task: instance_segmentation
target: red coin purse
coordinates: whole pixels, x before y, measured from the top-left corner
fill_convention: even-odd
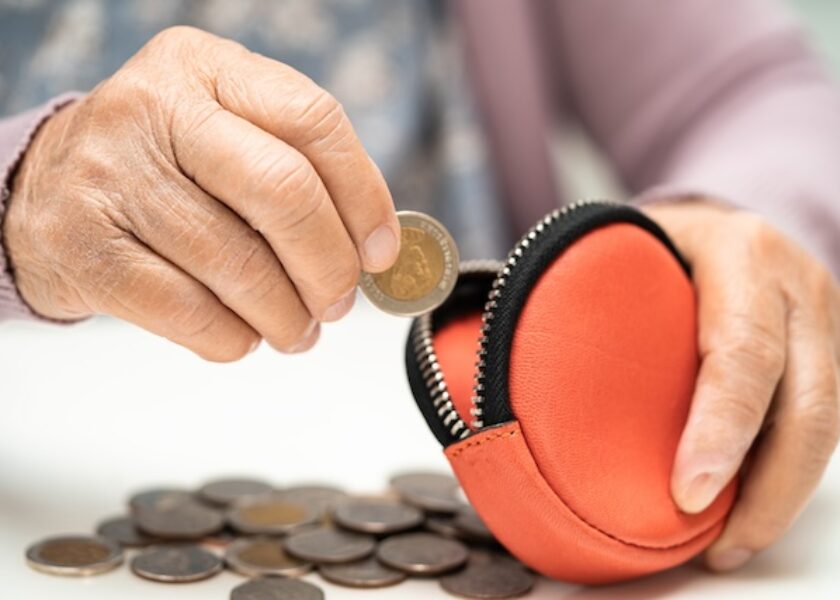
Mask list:
[[[468,498],[500,542],[519,559],[545,576],[582,583],[607,583],[644,575],[678,565],[702,551],[720,532],[735,495],[735,481],[702,514],[683,514],[672,500],[669,483],[676,448],[687,417],[699,363],[696,330],[696,303],[688,268],[665,233],[640,211],[626,205],[582,201],[550,214],[522,237],[504,263],[464,263],[454,292],[442,307],[413,321],[406,350],[408,378],[418,406],[439,441]]]

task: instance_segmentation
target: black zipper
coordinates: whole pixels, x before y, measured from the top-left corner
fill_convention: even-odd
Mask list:
[[[445,446],[465,438],[473,431],[509,422],[515,418],[510,407],[508,386],[510,349],[517,321],[530,291],[547,268],[567,247],[587,233],[604,225],[619,222],[632,223],[651,233],[669,249],[688,274],[689,268],[663,230],[640,211],[629,205],[599,200],[582,200],[551,212],[527,232],[514,247],[490,280],[487,276],[488,263],[476,264],[462,274],[468,284],[480,274],[481,285],[459,292],[460,280],[453,297],[433,314],[424,315],[415,320],[406,356],[410,383],[421,410],[436,437]],[[476,298],[483,290],[484,300],[481,335],[475,370],[475,383],[470,427],[459,417],[452,404],[443,374],[434,354],[433,333],[448,316],[482,305]]]
[[[434,311],[415,318],[410,331],[405,357],[409,383],[418,405],[431,430],[441,444],[446,446],[468,436],[471,430],[457,412],[453,403],[435,352],[433,336],[435,332],[448,322],[468,312],[480,311],[494,278],[503,264],[499,261],[466,261],[460,265],[457,285],[446,302]]]

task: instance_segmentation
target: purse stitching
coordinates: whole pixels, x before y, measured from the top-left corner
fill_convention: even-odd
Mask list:
[[[503,438],[510,437],[514,437],[517,432],[516,428],[513,430],[501,433],[497,433],[491,436],[487,436],[478,440],[470,441],[467,442],[451,453],[451,458],[456,458],[465,451],[470,448],[475,447]]]
[[[687,545],[707,534],[726,520],[726,515],[719,519],[690,538],[681,542],[666,546],[652,546],[644,545],[622,539],[600,528],[583,517],[567,504],[565,500],[555,492],[546,479],[541,469],[534,459],[523,433],[523,439],[536,469],[545,484],[559,502],[579,521],[598,533],[623,545],[647,551],[667,551],[679,548]],[[466,442],[451,453],[450,459],[455,459],[468,449],[480,446],[493,441],[515,437],[518,431],[522,429],[518,424],[516,429],[484,437],[477,440]]]

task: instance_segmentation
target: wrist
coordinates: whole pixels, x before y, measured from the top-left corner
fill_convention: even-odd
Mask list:
[[[52,157],[60,154],[52,151],[57,142],[62,140],[66,124],[78,105],[73,104],[62,107],[38,124],[10,179],[8,196],[0,232],[6,259],[6,271],[24,306],[34,317],[56,321],[74,320],[88,315],[72,313],[58,309],[54,298],[50,298],[50,290],[54,289],[52,265],[39,240],[49,234],[50,216],[35,208],[49,203],[31,201],[51,189],[54,194],[57,187],[44,180],[60,169],[60,164],[56,164]]]

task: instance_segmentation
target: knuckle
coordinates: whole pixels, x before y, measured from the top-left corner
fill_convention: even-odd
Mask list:
[[[197,104],[188,103],[174,106],[171,115],[171,128],[173,143],[172,147],[176,160],[179,165],[200,159],[207,146],[207,141],[212,134],[213,125],[223,110],[217,103],[210,101]]]
[[[333,258],[328,269],[322,274],[319,287],[326,290],[325,294],[328,306],[340,300],[351,290],[355,287],[358,282],[361,267],[357,256],[355,252],[343,254]]]
[[[317,174],[308,162],[301,157],[292,161],[281,159],[270,161],[262,169],[257,184],[268,199],[277,199],[273,202],[269,201],[265,203],[267,212],[261,222],[255,224],[258,230],[269,229],[276,234],[296,232],[320,213],[328,199],[326,192],[321,186]]]
[[[313,170],[305,158],[297,155],[293,152],[277,152],[268,148],[258,153],[253,162],[252,176],[254,188],[267,198],[282,198],[297,194],[300,190],[312,185]]]
[[[728,332],[727,339],[723,342],[721,350],[727,356],[732,368],[745,372],[754,374],[758,377],[769,377],[778,378],[783,371],[786,358],[785,346],[781,334],[777,332],[769,325],[742,315],[735,319]]]
[[[765,416],[765,403],[749,394],[733,393],[728,393],[720,399],[722,411],[715,417],[721,421],[721,429],[730,432],[728,436],[741,441],[737,443],[731,443],[732,448],[740,453],[746,451],[752,442],[752,434],[758,431]]]
[[[300,114],[299,123],[303,124],[308,132],[304,145],[315,145],[324,146],[324,150],[339,150],[345,145],[352,132],[349,120],[342,105],[331,94],[319,88],[304,100],[299,108]]]
[[[211,35],[197,28],[184,25],[176,25],[164,29],[159,32],[150,39],[146,46],[155,49],[165,49],[176,48],[186,44],[199,43],[208,39]]]
[[[754,254],[765,256],[772,255],[783,240],[782,236],[776,230],[760,217],[751,213],[744,212],[739,213],[737,217],[741,236],[752,250]]]
[[[803,403],[802,407],[795,411],[791,418],[791,427],[796,430],[808,449],[808,455],[812,458],[814,465],[821,468],[834,452],[840,439],[840,409],[837,402],[837,386],[832,384],[821,388],[814,388],[808,392],[815,399]]]
[[[224,280],[233,282],[237,296],[243,296],[251,302],[260,301],[273,290],[277,288],[278,278],[278,265],[275,257],[268,249],[262,240],[253,236],[247,240],[237,242],[238,248],[228,253],[219,269]]]
[[[224,336],[218,336],[220,325],[223,321],[222,313],[225,309],[220,305],[216,306],[201,300],[197,295],[192,300],[181,300],[167,311],[169,315],[169,325],[174,335],[170,336],[192,349],[203,358],[215,362],[231,362],[244,357],[259,338],[245,327],[229,329]]]
[[[127,65],[112,75],[97,91],[97,97],[104,105],[105,112],[109,117],[129,115],[138,106],[152,106],[159,101],[161,93],[160,82],[153,82],[154,78],[147,69],[136,63]],[[126,102],[126,98],[130,98],[131,102]]]
[[[211,329],[219,318],[219,310],[208,306],[197,297],[190,299],[179,299],[178,304],[169,310],[169,323],[178,337],[186,340],[193,341],[199,339]]]

